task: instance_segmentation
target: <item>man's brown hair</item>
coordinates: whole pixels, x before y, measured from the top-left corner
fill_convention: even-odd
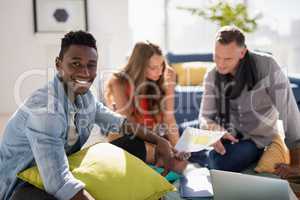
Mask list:
[[[228,44],[232,42],[236,42],[237,45],[241,47],[246,47],[245,40],[245,36],[242,30],[241,30],[237,27],[233,25],[229,25],[231,26],[224,26],[220,29],[218,31],[216,35],[215,41],[225,45]]]

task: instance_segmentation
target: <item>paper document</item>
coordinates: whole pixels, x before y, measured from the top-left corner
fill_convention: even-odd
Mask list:
[[[212,197],[213,195],[213,189],[209,170],[206,168],[198,168],[190,171],[186,174],[180,180],[180,193],[181,197],[187,198],[196,197]]]
[[[179,151],[180,152],[195,152],[200,151],[207,148],[211,145],[218,141],[225,133],[225,131],[211,131],[200,129],[189,127],[187,127],[184,131],[175,147],[175,149]]]

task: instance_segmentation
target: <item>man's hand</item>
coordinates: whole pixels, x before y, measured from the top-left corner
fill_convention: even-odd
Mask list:
[[[279,176],[284,179],[299,177],[300,177],[300,169],[299,167],[286,164],[282,163],[279,163],[275,165],[275,170],[274,174],[278,175]]]
[[[179,160],[187,160],[191,157],[191,153],[187,152],[178,152],[175,154],[175,158]]]
[[[212,145],[215,151],[220,154],[223,155],[226,153],[226,150],[224,146],[221,141],[220,139],[219,141],[218,141]],[[225,133],[225,135],[221,138],[229,140],[233,143],[237,143],[238,141],[238,139],[237,139],[229,133]]]
[[[227,130],[218,124],[216,123],[208,123],[204,118],[203,120],[206,127],[206,129],[216,131],[216,130],[221,131],[225,131]],[[218,141],[212,145],[212,146],[216,152],[222,155],[224,155],[226,152],[226,150],[224,146],[221,141],[220,139],[219,141]],[[237,143],[238,141],[238,139],[237,139],[229,133],[225,133],[225,135],[221,138],[229,140],[233,143]]]
[[[128,134],[128,133],[132,133],[136,136],[142,140],[156,145],[156,150],[155,155],[156,165],[160,167],[160,166],[165,168],[165,170],[164,174],[168,173],[169,170],[174,170],[175,168],[174,166],[178,161],[183,162],[179,165],[184,167],[184,163],[188,163],[187,162],[186,160],[181,160],[174,158],[177,153],[177,152],[172,146],[169,141],[162,137],[156,134],[142,126],[138,126],[134,123],[130,123],[126,120],[123,124],[123,133]]]
[[[94,198],[85,190],[83,189],[81,190],[70,199],[72,200],[94,200]]]
[[[171,168],[171,160],[175,155],[176,151],[167,140],[162,137],[160,137],[157,143],[156,150],[156,160],[161,160],[163,161],[163,165],[166,171],[169,171]]]
[[[162,176],[166,176],[170,170],[174,171],[181,174],[188,164],[187,157],[191,155],[187,153],[180,153],[176,151],[177,150],[173,148],[168,141],[166,141],[168,145],[166,148],[171,148],[168,150],[164,150],[164,142],[162,142],[162,145],[159,150],[158,148],[159,148],[157,144],[156,151],[156,164],[154,164],[158,167],[163,167],[164,169]],[[170,155],[167,155],[167,153],[165,152],[171,152]],[[187,158],[183,158],[185,155],[186,157]],[[164,140],[166,139],[161,138]],[[166,155],[162,155],[165,154],[166,154]]]

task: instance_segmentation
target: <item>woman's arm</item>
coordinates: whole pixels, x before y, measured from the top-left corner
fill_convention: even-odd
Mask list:
[[[170,114],[164,114],[164,122],[167,126],[168,129],[166,137],[170,142],[172,146],[175,146],[179,138],[179,134],[174,115],[172,116],[167,116]]]
[[[164,74],[165,84],[165,90],[166,94],[163,100],[163,114],[163,121],[167,126],[168,130],[167,134],[167,138],[173,146],[175,146],[179,138],[179,134],[174,114],[174,106],[175,92],[176,78],[176,74],[173,68],[167,66]]]

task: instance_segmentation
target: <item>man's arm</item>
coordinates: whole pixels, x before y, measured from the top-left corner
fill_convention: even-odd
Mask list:
[[[282,70],[276,61],[272,58],[270,58],[270,86],[269,90],[271,98],[275,105],[279,113],[279,117],[283,122],[285,134],[286,139],[285,140],[290,151],[291,161],[290,166],[282,163],[278,163],[275,168],[275,173],[283,178],[286,178],[294,176],[300,176],[300,127],[299,120],[300,122],[300,117],[298,109],[293,92],[289,83],[288,77],[284,74]]]
[[[95,122],[99,127],[101,131],[101,134],[106,135],[107,135],[111,132],[115,133],[119,133],[121,132],[120,129],[122,126],[123,122],[125,118],[123,117],[119,114],[113,111],[107,107],[102,104],[101,102],[97,101],[96,100],[96,105]]]
[[[164,166],[167,171],[171,169],[170,163],[176,152],[176,151],[166,139],[162,137],[143,126],[135,123],[129,122],[128,120],[124,120],[124,122],[121,129],[121,133],[125,134],[126,135],[132,135],[134,138],[135,136],[142,140],[156,145],[156,155],[163,160],[164,164]]]
[[[204,84],[204,89],[200,108],[199,117],[200,127],[204,129],[211,130],[217,130],[224,131],[225,129],[219,125],[213,120],[215,117],[217,113],[217,109],[216,100],[217,96],[215,93],[215,87],[216,87],[214,83],[215,81],[214,73],[213,72],[209,72],[205,77]],[[224,146],[221,141],[220,139],[219,141],[212,145],[215,151],[222,155],[226,154],[226,150]],[[232,142],[238,142],[238,140],[233,136],[229,133],[226,133],[223,137],[223,139],[226,139],[231,141]]]
[[[70,171],[66,154],[64,148],[64,133],[66,126],[66,122],[63,117],[58,114],[48,113],[46,109],[45,112],[41,114],[30,113],[27,123],[27,127],[25,131],[27,137],[33,153],[34,159],[36,163],[38,168],[45,187],[45,191],[59,199],[70,199],[77,193],[84,188],[84,184],[80,181],[74,178]]]
[[[165,138],[162,137],[143,126],[135,123],[131,123],[125,118],[109,109],[100,102],[96,102],[96,106],[97,108],[95,116],[95,122],[100,128],[102,134],[106,134],[110,132],[118,132],[122,134],[131,135],[134,137],[136,136],[142,140],[156,145],[156,155],[164,161],[165,170],[169,170],[171,168],[170,161],[176,153],[176,151]]]

